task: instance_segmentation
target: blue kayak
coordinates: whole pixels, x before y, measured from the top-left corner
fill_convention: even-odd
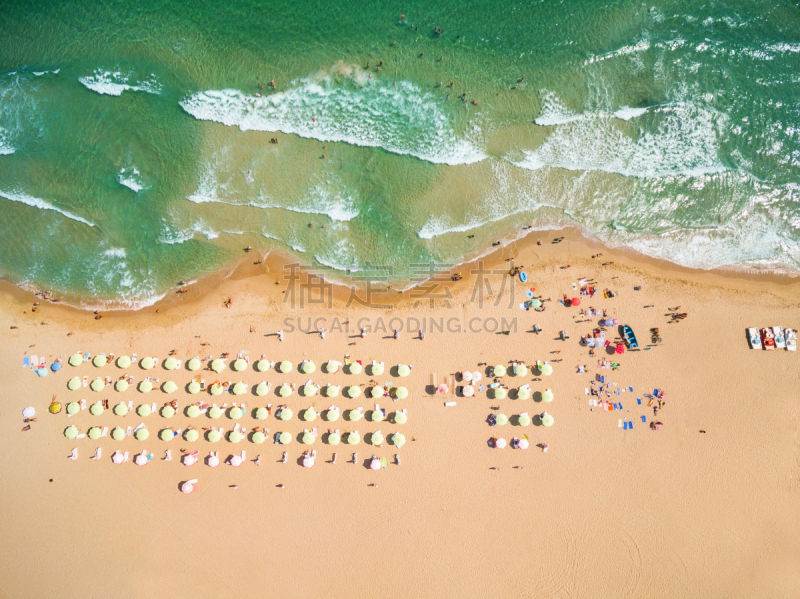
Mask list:
[[[638,342],[634,333],[632,329],[629,325],[623,325],[623,337],[626,343],[629,348],[638,348]]]
[[[526,273],[525,271],[521,271],[519,274],[519,278],[522,283],[526,282],[528,278]]]

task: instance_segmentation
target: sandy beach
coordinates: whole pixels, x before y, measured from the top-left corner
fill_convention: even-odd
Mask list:
[[[5,393],[0,412],[0,506],[0,597],[354,597],[770,597],[800,597],[798,352],[749,350],[746,327],[800,327],[797,279],[690,270],[603,247],[572,232],[537,232],[484,258],[485,281],[470,273],[477,264],[459,265],[463,280],[434,289],[436,300],[394,290],[374,298],[392,305],[382,309],[363,307],[344,288],[331,288],[332,302],[286,301],[287,283],[280,256],[245,256],[241,263],[139,312],[93,313],[44,302],[32,313],[34,296],[7,283],[0,284],[0,366]],[[264,426],[271,432],[266,444],[157,439],[159,429],[235,425],[232,419],[187,418],[182,408],[198,400],[247,403],[242,427]],[[485,389],[470,398],[460,396],[462,370],[481,371],[487,385],[486,366],[550,361],[553,376],[500,377],[509,390],[530,383],[532,399],[490,399]],[[407,399],[275,396],[280,383],[304,384],[309,377],[317,384],[369,386],[370,380],[408,387]],[[591,356],[578,341],[597,327],[598,316],[579,316],[590,306],[635,329],[641,350]],[[173,417],[47,412],[52,396],[63,404],[72,401],[147,404],[178,400],[179,414]],[[185,364],[180,370],[71,366],[66,361],[75,352],[167,357],[171,349]],[[176,381],[176,393],[66,389],[70,377],[122,376]],[[308,407],[372,410],[376,401],[387,413],[407,409],[408,422],[300,422],[297,413]],[[272,382],[269,396],[189,394],[183,388],[200,373],[206,381]],[[329,428],[406,435],[405,446],[326,445],[320,436]],[[134,427],[143,421],[151,433],[149,440],[66,439],[66,426]],[[186,370],[187,359],[248,351],[252,365],[240,373]],[[324,374],[319,365],[348,355],[366,365],[374,360],[387,364],[384,375]],[[181,450],[218,451],[221,459],[246,449],[247,460],[241,467],[180,464]],[[316,466],[303,469],[297,436],[312,425],[319,428]],[[296,413],[291,421],[252,419],[251,408],[287,403]],[[33,355],[65,363],[61,370],[40,379],[22,360]],[[606,411],[585,392],[600,375],[619,409]],[[260,356],[294,363],[292,373],[256,372],[252,364]],[[581,297],[581,308],[560,305],[562,296],[574,297],[583,278],[596,282],[598,295]],[[147,466],[111,463],[116,450],[155,454]],[[516,426],[514,415],[547,412],[555,418],[552,426]],[[528,288],[549,301],[544,312],[519,310]],[[489,447],[490,438],[529,438],[528,450]],[[647,396],[654,388],[665,391],[663,408],[655,416]],[[530,276],[525,285],[507,275],[512,260]],[[35,406],[38,419],[23,433],[22,409]],[[287,446],[273,444],[270,436],[285,429],[296,439]],[[316,362],[317,372],[305,376],[295,368],[305,358]],[[390,366],[413,365],[409,377],[392,376]],[[512,421],[491,428],[487,416],[502,413]],[[371,455],[387,459],[387,469],[370,470]],[[197,478],[193,494],[180,493],[179,484]],[[551,404],[535,400],[546,388],[554,392]],[[662,342],[651,344],[650,328],[659,328]],[[605,359],[620,363],[617,370],[597,367]],[[423,341],[411,330],[419,322],[426,333]],[[393,322],[403,324],[398,340],[393,339]],[[618,339],[617,326],[606,329],[609,340]],[[688,315],[670,323],[672,311]],[[90,460],[99,446],[103,458]]]

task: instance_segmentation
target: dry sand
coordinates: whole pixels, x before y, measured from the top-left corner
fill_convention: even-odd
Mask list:
[[[751,351],[745,339],[746,326],[800,326],[797,282],[688,271],[603,249],[573,235],[554,246],[543,233],[486,258],[487,267],[503,270],[510,255],[525,266],[538,293],[557,301],[583,275],[619,292],[616,298],[583,301],[633,326],[645,348],[651,327],[660,327],[664,342],[648,351],[625,353],[620,371],[601,370],[578,341],[593,325],[575,322],[578,310],[550,302],[545,313],[520,312],[521,286],[517,283],[515,300],[489,298],[482,309],[470,300],[474,281],[468,276],[452,288],[452,308],[412,308],[408,298],[389,310],[343,307],[341,296],[330,310],[318,304],[300,311],[281,304],[284,286],[274,263],[242,266],[222,284],[218,278],[139,313],[106,314],[101,321],[87,313],[46,303],[32,315],[32,296],[6,284],[0,287],[0,378],[4,389],[0,423],[0,539],[0,597],[457,597],[800,597],[800,486],[798,482],[798,353]],[[182,391],[194,373],[156,370],[154,375],[178,382],[178,393],[67,391],[66,382],[74,374],[120,376],[117,366],[68,366],[44,379],[21,367],[24,354],[66,359],[76,351],[165,356],[173,348],[180,358],[244,350],[276,360],[352,358],[414,365],[410,378],[313,374],[315,383],[393,381],[410,388],[407,400],[378,402],[388,410],[408,408],[407,425],[336,422],[339,429],[402,431],[410,441],[401,449],[357,445],[358,464],[350,464],[351,446],[315,444],[318,465],[308,470],[296,464],[303,446],[291,443],[288,464],[279,463],[282,446],[157,440],[155,433],[168,422],[159,417],[47,414],[50,398],[150,402],[176,398],[184,407],[192,397]],[[358,318],[457,317],[462,328],[471,318],[517,319],[512,334],[427,332],[425,341],[373,331],[364,340],[333,330],[325,337],[288,331],[282,343],[273,336],[285,319],[311,316],[349,320],[353,336]],[[454,397],[455,372],[513,360],[560,360],[552,377],[530,382],[534,391],[553,388],[554,402]],[[69,440],[61,434],[67,425],[135,426],[144,420],[152,433],[148,442]],[[246,448],[249,460],[261,454],[261,466],[182,467],[178,459],[180,449],[219,450],[221,458]],[[597,372],[635,393],[621,393],[622,411],[592,410],[584,390]],[[555,417],[554,427],[489,427],[485,420],[494,405],[507,415],[547,411]],[[294,396],[287,401],[296,411],[309,405],[371,408],[374,400]],[[660,432],[647,428],[653,414],[642,394],[654,387],[667,391]],[[250,369],[240,375],[225,371],[229,380],[303,383],[308,376],[256,372]],[[154,452],[154,461],[143,468],[109,461],[114,450]],[[531,450],[491,450],[486,441],[494,435],[530,437]],[[284,426],[271,416],[263,425],[298,434],[304,426],[296,417]],[[373,454],[390,459],[387,470],[371,472],[364,463]],[[24,433],[21,410],[31,404],[39,419]],[[179,493],[178,484],[192,477],[201,481],[193,495]],[[679,306],[688,319],[668,325],[667,307]],[[281,401],[244,395],[248,408]],[[428,392],[444,381],[452,389],[445,398]],[[167,423],[184,428],[191,420],[181,415]],[[632,431],[617,427],[620,417],[634,422]],[[103,460],[89,460],[96,447],[103,447]],[[496,295],[503,276],[489,277]],[[555,340],[562,328],[570,332],[570,341]],[[514,387],[524,382],[508,375],[502,381]],[[167,447],[173,450],[172,462],[160,461]],[[247,415],[240,421],[250,429],[258,423]],[[144,372],[133,366],[126,370],[141,380]],[[78,448],[79,460],[66,459],[73,446]],[[575,374],[578,364],[586,364],[590,374]],[[534,322],[544,329],[540,336],[529,332]],[[391,465],[394,453],[401,455],[402,466]],[[336,450],[338,464],[326,463]],[[549,443],[548,454],[535,445]]]

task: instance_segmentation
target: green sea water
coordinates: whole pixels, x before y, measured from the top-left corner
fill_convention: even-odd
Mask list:
[[[437,2],[79,2],[5,3],[0,19],[0,275],[22,285],[49,290],[81,306],[138,307],[155,301],[181,280],[194,280],[237,259],[248,244],[263,253],[280,249],[346,283],[349,274],[385,272],[395,281],[408,284],[436,265],[454,264],[487,251],[493,241],[520,236],[522,226],[545,228],[575,225],[603,241],[700,269],[727,266],[798,273],[800,265],[800,9],[792,2],[495,2]]]

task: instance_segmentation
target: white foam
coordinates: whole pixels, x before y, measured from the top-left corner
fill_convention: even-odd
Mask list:
[[[534,121],[537,125],[544,126],[553,126],[568,123],[582,118],[582,115],[575,113],[568,109],[558,97],[552,92],[545,90],[541,90],[542,113]]]
[[[584,66],[594,63],[599,62],[618,57],[647,51],[650,47],[650,42],[646,40],[642,40],[633,45],[625,45],[618,49],[599,56],[593,55],[584,62]]]
[[[59,213],[68,218],[85,224],[91,227],[96,225],[74,214],[56,207],[44,200],[19,192],[11,192],[0,190],[0,197],[10,201],[22,203],[32,207],[47,210],[51,210]]]
[[[339,271],[346,272],[357,272],[362,269],[359,265],[355,247],[348,239],[342,239],[337,242],[337,244],[330,247],[323,253],[314,255],[314,259],[320,264]]]
[[[141,177],[140,171],[135,167],[128,168],[130,169],[122,168],[117,176],[119,183],[127,187],[137,193],[144,188]]]
[[[645,114],[648,112],[648,108],[635,108],[624,106],[619,109],[612,114],[616,118],[627,121]]]
[[[98,93],[106,95],[120,96],[125,91],[142,91],[153,94],[159,94],[161,90],[161,85],[152,73],[146,80],[139,82],[135,81],[131,72],[126,73],[119,71],[105,71],[101,69],[96,69],[90,76],[79,77],[79,82],[89,89]]]
[[[7,138],[7,134],[5,130],[0,126],[0,155],[7,155],[12,154],[16,151],[12,146]]]
[[[112,257],[123,258],[127,258],[127,253],[125,248],[111,248],[104,251],[104,255]]]
[[[366,79],[361,71],[339,65],[330,71],[293,82],[287,91],[254,98],[234,89],[211,90],[194,94],[180,103],[184,110],[196,118],[238,127],[243,131],[251,130],[287,133],[328,142],[344,142],[359,146],[380,147],[390,152],[415,156],[429,162],[452,165],[473,163],[485,158],[486,154],[471,143],[457,135],[439,99],[407,81],[398,81],[396,85],[378,78]]]

